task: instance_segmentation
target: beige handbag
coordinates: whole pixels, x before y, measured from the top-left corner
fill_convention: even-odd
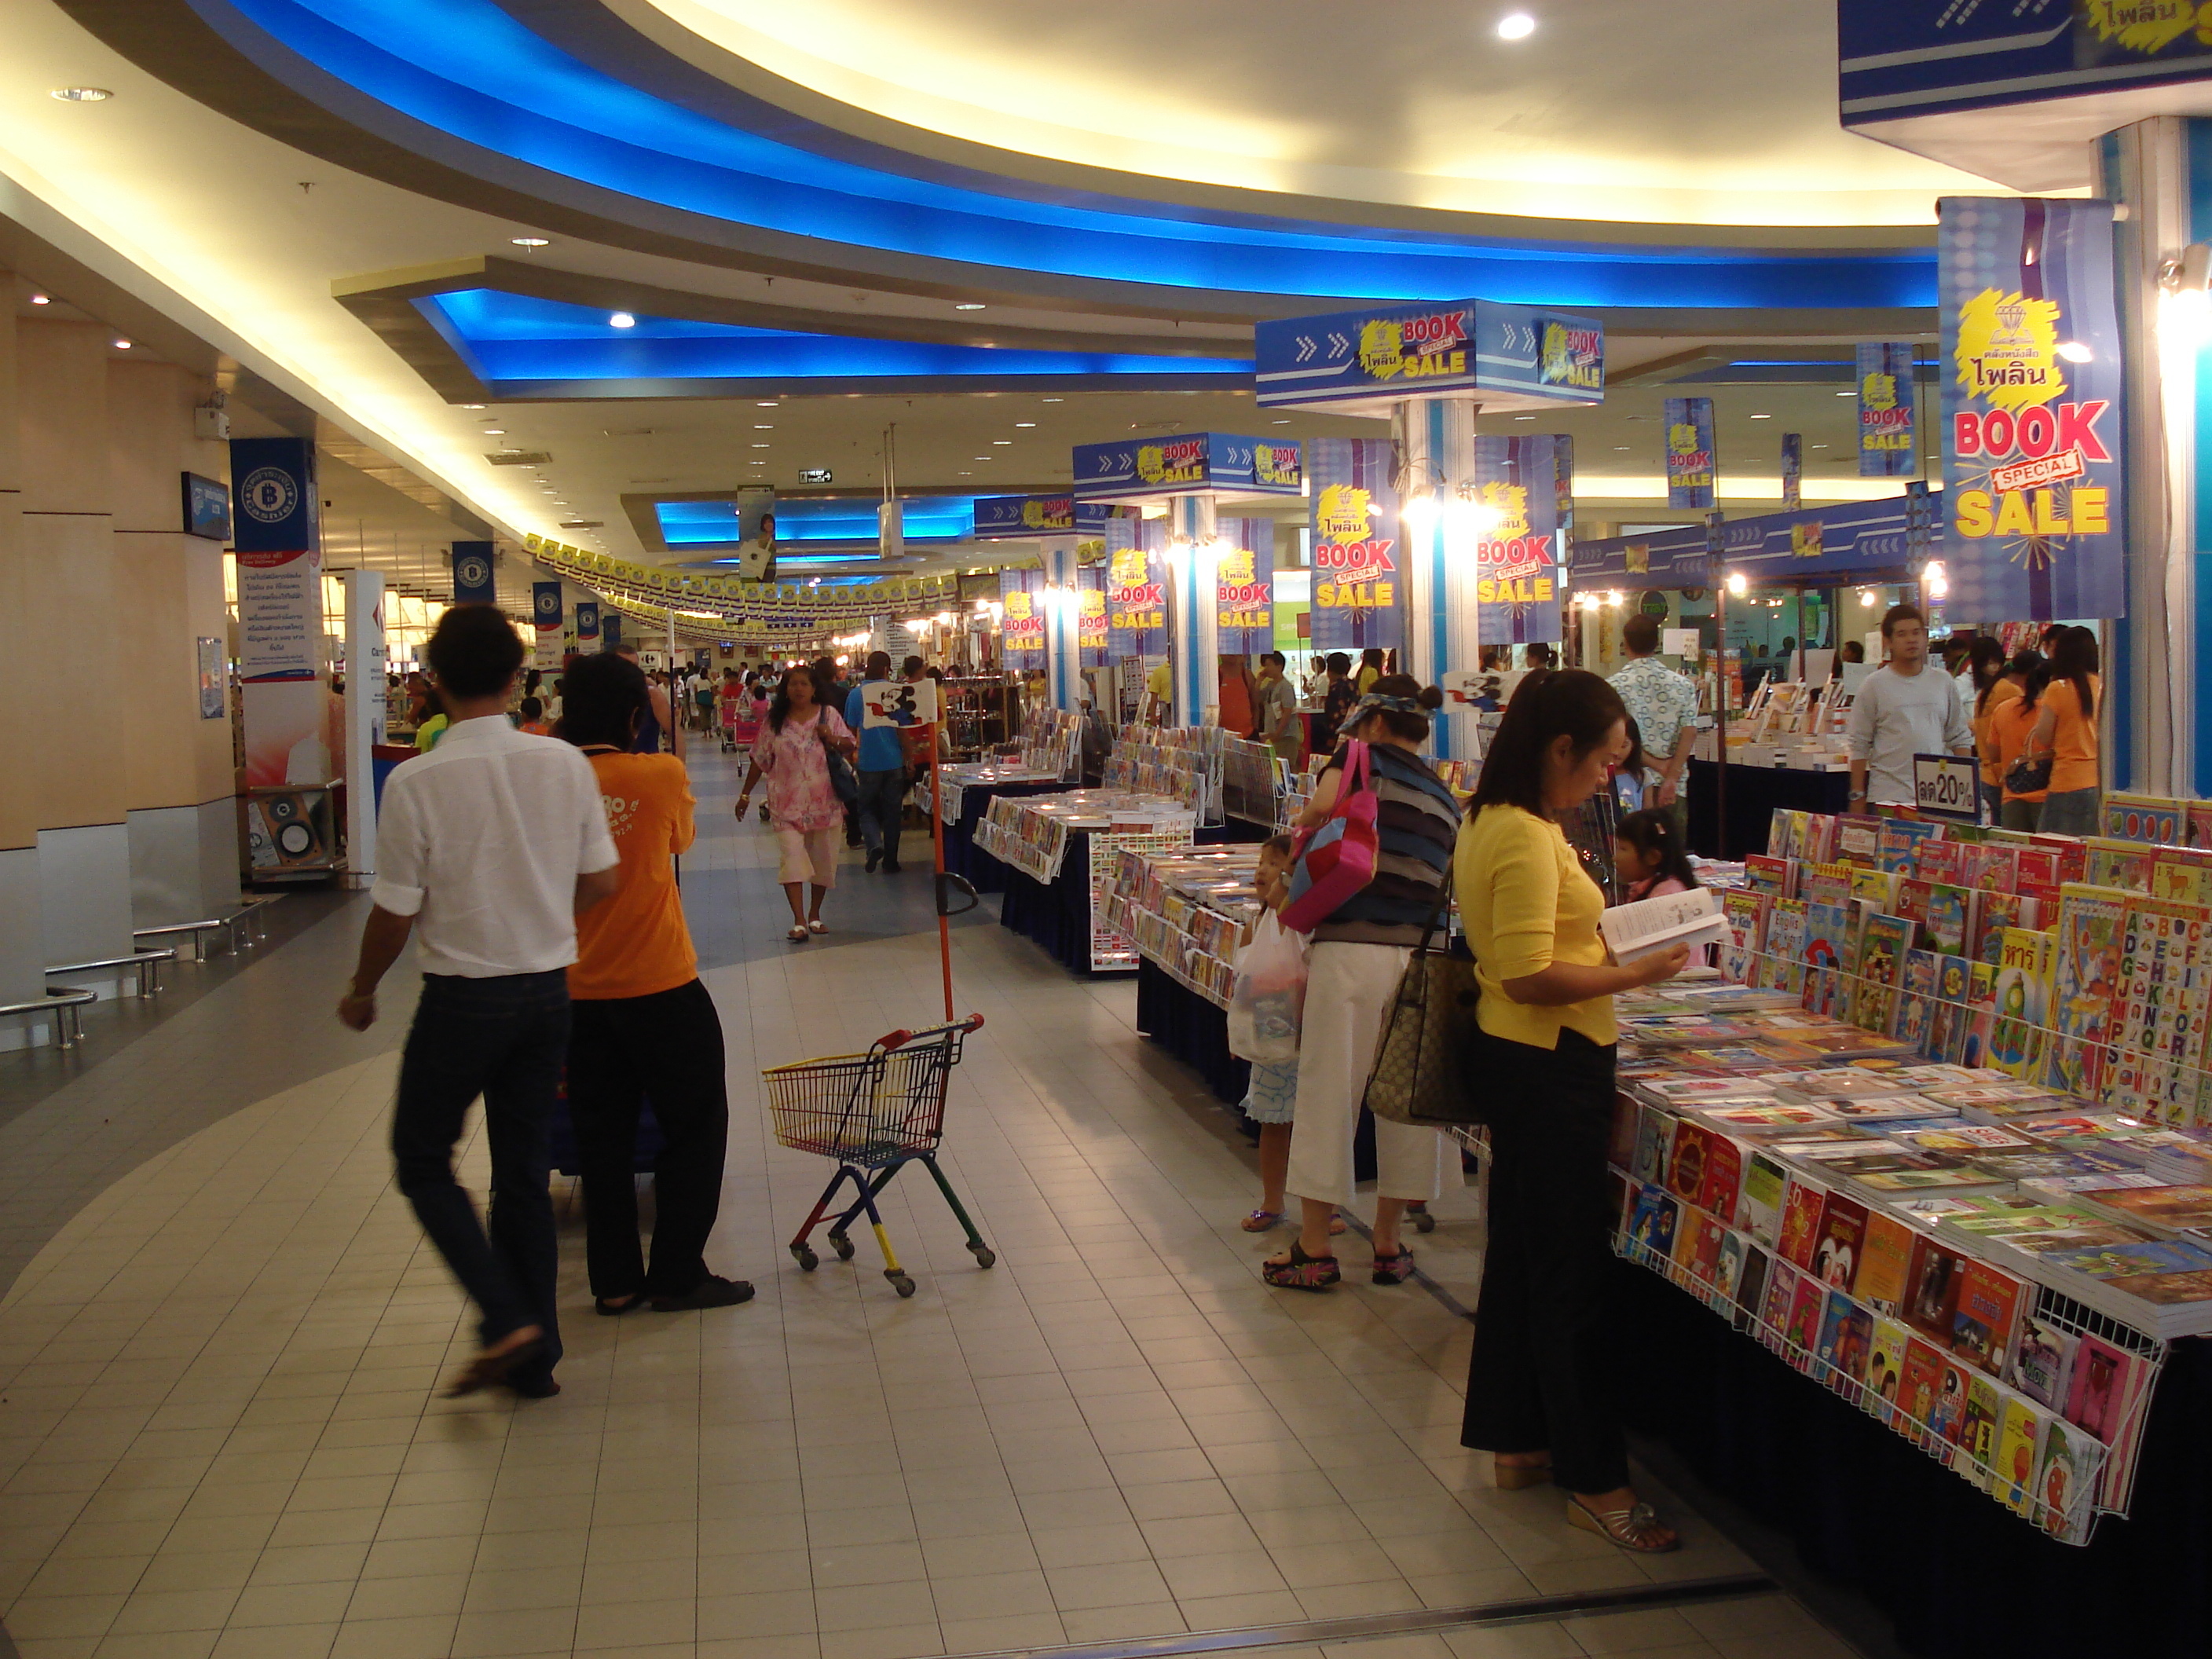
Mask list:
[[[1450,872],[1419,945],[1414,949],[1388,1009],[1363,1100],[1376,1117],[1418,1127],[1443,1128],[1478,1125],[1485,1121],[1469,1085],[1480,1049],[1486,1041],[1476,1018],[1479,990],[1474,960],[1431,947],[1449,902]]]

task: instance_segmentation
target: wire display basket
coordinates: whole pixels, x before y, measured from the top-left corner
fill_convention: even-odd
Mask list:
[[[878,1044],[865,1054],[818,1058],[764,1070],[763,1075],[773,1130],[781,1146],[870,1169],[935,1150],[940,1141],[950,1072],[957,1060],[963,1030],[957,1026],[887,1053]]]

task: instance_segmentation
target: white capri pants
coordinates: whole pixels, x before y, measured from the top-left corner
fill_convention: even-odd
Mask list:
[[[1319,940],[1311,948],[1300,1045],[1297,1093],[1286,1187],[1294,1195],[1341,1206],[1353,1198],[1353,1147],[1358,1111],[1389,1005],[1412,953],[1407,947]],[[1376,1119],[1379,1196],[1429,1201],[1438,1195],[1446,1142],[1442,1132]]]
[[[778,883],[787,885],[809,882],[824,890],[835,887],[837,865],[837,838],[841,831],[836,828],[805,831],[777,826],[775,831],[779,849]]]

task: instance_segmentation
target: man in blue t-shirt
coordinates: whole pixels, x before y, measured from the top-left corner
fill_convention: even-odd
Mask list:
[[[846,723],[859,738],[857,812],[866,848],[866,870],[872,873],[880,866],[890,874],[902,872],[898,854],[904,795],[908,781],[900,733],[896,726],[866,726],[863,685],[855,685],[847,697],[843,711]],[[890,681],[893,676],[890,654],[878,650],[866,658],[862,683]]]

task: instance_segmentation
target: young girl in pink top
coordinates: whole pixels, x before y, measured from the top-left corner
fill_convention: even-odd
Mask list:
[[[1681,832],[1672,813],[1666,809],[1649,809],[1631,812],[1619,820],[1615,831],[1616,865],[1623,892],[1623,902],[1631,902],[1660,896],[1686,891],[1700,885],[1691,866]]]

